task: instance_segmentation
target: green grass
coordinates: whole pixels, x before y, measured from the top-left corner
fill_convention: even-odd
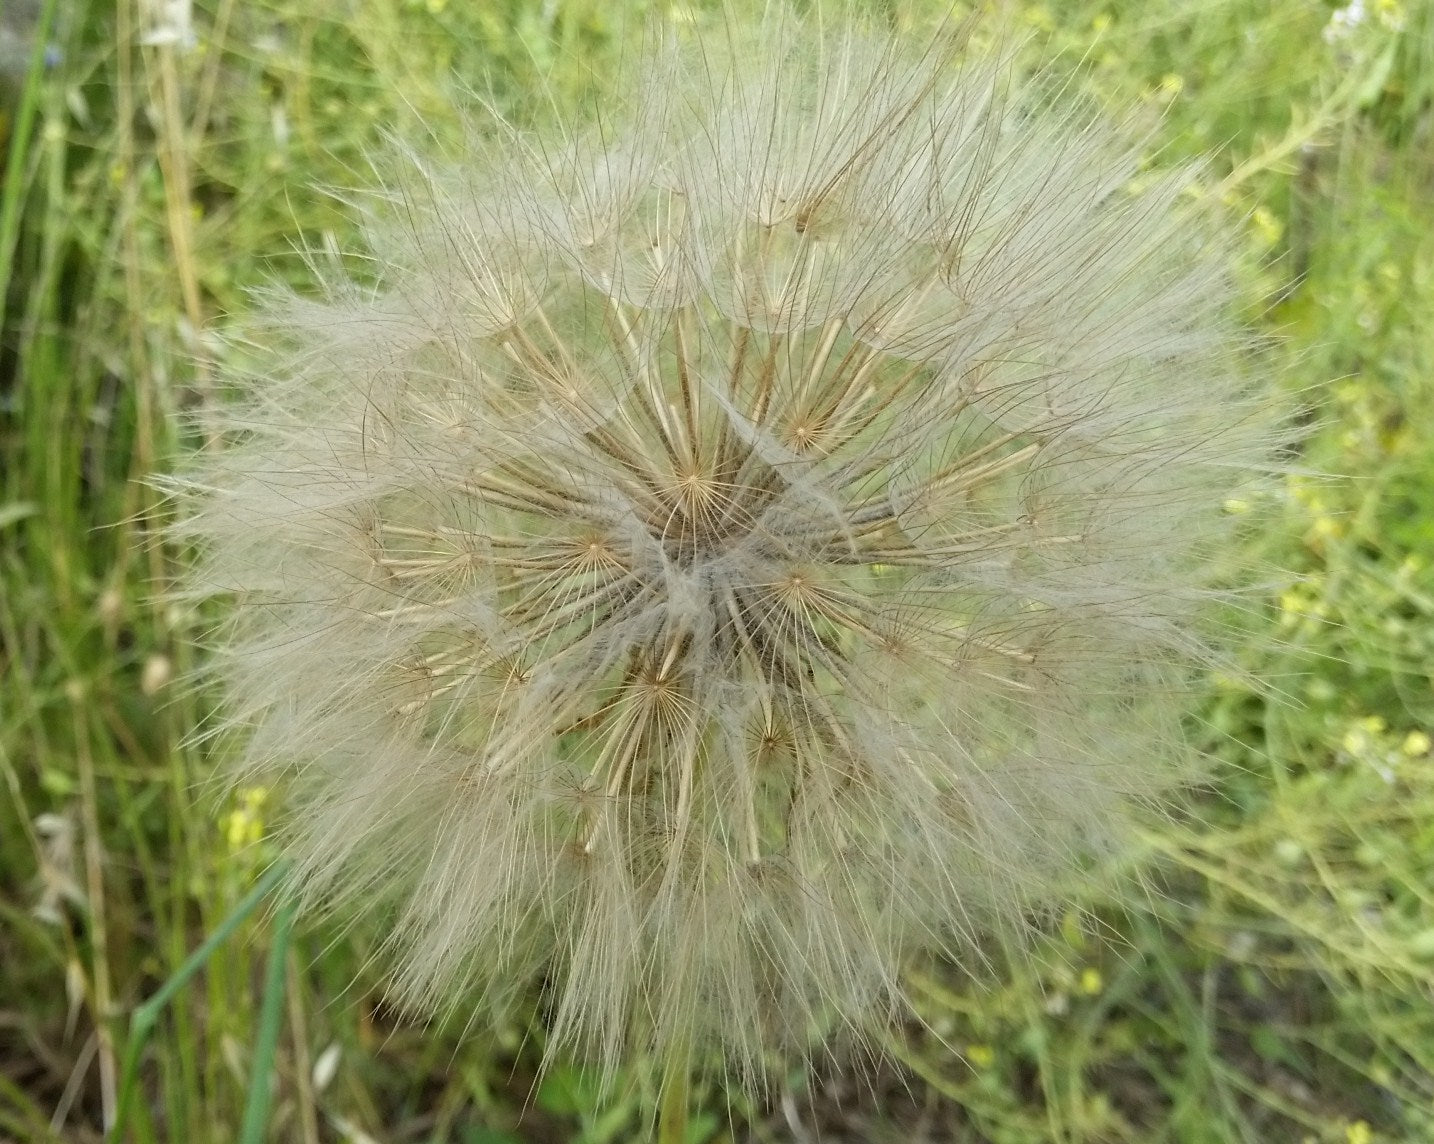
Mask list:
[[[132,1141],[233,1141],[248,1115],[269,1121],[269,1140],[582,1141],[638,1140],[659,1098],[639,1078],[605,1101],[581,1068],[559,1068],[535,1083],[542,1034],[536,1023],[468,1037],[400,1022],[382,1003],[370,932],[301,918],[288,945],[283,911],[239,908],[274,857],[265,830],[276,809],[261,792],[214,793],[214,761],[184,738],[201,724],[207,698],[178,688],[205,620],[164,599],[177,555],[156,540],[164,508],[144,480],[198,445],[225,346],[211,331],[244,328],[248,290],[277,278],[303,286],[306,254],[356,249],[351,212],[314,188],[368,185],[367,153],[385,132],[455,143],[465,88],[525,115],[541,76],[555,104],[584,99],[639,33],[648,4],[356,0],[341,7],[289,0],[196,2],[196,48],[139,44],[146,4],[58,4],[63,63],[0,88],[7,155],[0,210],[0,704],[0,1141],[92,1141],[112,1122],[128,1072],[135,1086],[124,1133]],[[1278,341],[1270,359],[1319,423],[1303,454],[1310,471],[1249,511],[1252,539],[1285,574],[1256,600],[1249,667],[1289,696],[1279,701],[1221,680],[1191,729],[1222,762],[1217,778],[1179,821],[1148,827],[1121,888],[1077,900],[1027,959],[976,985],[947,965],[912,970],[924,1022],[893,1034],[886,1062],[862,1079],[836,1072],[792,1076],[787,1112],[700,1088],[692,1140],[793,1140],[789,1119],[848,1139],[1037,1142],[1422,1142],[1434,1137],[1434,686],[1434,9],[1368,0],[1366,22],[1334,45],[1322,38],[1334,7],[1311,0],[1084,1],[1016,7],[1036,54],[1063,53],[1113,105],[1140,100],[1170,155],[1216,152],[1203,185],[1242,219],[1250,320]],[[141,1010],[226,923],[232,931],[160,1005]],[[919,29],[937,4],[890,4],[892,20]],[[136,1010],[155,1018],[144,1043],[131,1040]]]

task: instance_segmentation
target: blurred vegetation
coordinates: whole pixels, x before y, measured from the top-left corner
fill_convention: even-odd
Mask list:
[[[1266,504],[1230,503],[1279,575],[1252,608],[1249,671],[1275,684],[1275,698],[1221,678],[1191,728],[1221,765],[1190,815],[1145,830],[1121,890],[1073,903],[1029,956],[979,984],[946,965],[912,969],[923,1021],[897,1031],[875,1069],[794,1074],[769,1106],[706,1087],[689,1139],[1246,1144],[1420,1142],[1434,1139],[1434,171],[1434,6],[1412,0],[1336,5],[1315,0],[1055,0],[1011,8],[1036,54],[1075,61],[1102,97],[1149,108],[1168,156],[1215,153],[1202,187],[1242,220],[1250,319],[1277,341],[1271,359],[1316,426],[1296,474]],[[266,791],[215,794],[212,761],[184,738],[201,722],[205,698],[177,688],[203,620],[164,601],[175,554],[155,540],[163,507],[143,479],[199,444],[177,428],[215,399],[214,364],[230,351],[212,332],[244,325],[248,290],[276,279],[305,284],[308,260],[354,249],[355,225],[342,199],[317,188],[369,185],[367,153],[387,134],[459,142],[458,106],[484,96],[519,117],[588,97],[656,13],[682,24],[716,20],[713,6],[584,0],[205,0],[183,3],[5,4],[0,110],[0,838],[0,1141],[98,1141],[116,1113],[133,1015],[226,920],[238,924],[164,1008],[140,1050],[129,1140],[235,1140],[249,1094],[274,913],[234,910],[271,862]],[[598,1143],[642,1139],[654,1099],[640,1078],[605,1100],[578,1067],[536,1078],[541,1024],[473,1036],[401,1023],[382,1004],[368,933],[303,921],[278,968],[288,986],[273,1066],[269,1140]],[[942,5],[894,0],[874,8],[918,35]]]

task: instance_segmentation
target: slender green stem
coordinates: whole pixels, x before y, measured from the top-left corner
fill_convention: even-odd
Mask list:
[[[273,941],[269,953],[258,1031],[255,1042],[245,1113],[239,1138],[240,1144],[261,1144],[264,1138],[272,1092],[272,1073],[283,1012],[287,960],[297,904],[291,897],[280,906],[276,918]]]
[[[8,158],[3,168],[4,181],[0,188],[0,324],[3,324],[5,307],[13,265],[13,256],[19,233],[21,206],[25,191],[24,183],[28,167],[26,160],[27,149],[33,141],[31,135],[40,100],[45,69],[44,62],[50,36],[55,26],[58,0],[45,0],[35,27],[34,41],[10,136]]]
[[[690,1091],[688,1070],[690,1061],[685,1053],[675,1053],[664,1069],[658,1127],[658,1144],[686,1144],[687,1137]]]
[[[134,1010],[121,1073],[115,1120],[108,1135],[111,1140],[122,1140],[134,1094],[140,1056],[162,1010],[210,958],[217,948],[227,941],[266,896],[271,893],[288,871],[283,863],[275,863],[207,939],[195,950],[153,996]],[[280,916],[280,924],[285,925],[285,914],[292,920],[289,906]]]

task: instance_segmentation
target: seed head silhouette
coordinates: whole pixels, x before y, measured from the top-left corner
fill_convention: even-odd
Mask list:
[[[900,1002],[903,961],[1010,930],[1087,856],[1116,839],[1132,805],[1156,801],[1189,773],[1179,696],[1213,654],[1200,634],[1214,559],[1228,540],[1221,502],[1269,456],[1273,433],[1238,362],[1247,342],[1231,319],[1227,245],[1191,206],[1192,171],[1142,172],[1137,144],[1071,94],[1022,93],[1006,61],[965,62],[864,31],[769,19],[752,39],[655,52],[634,97],[589,126],[534,135],[499,124],[451,165],[409,154],[373,218],[371,285],[331,272],[324,299],[274,298],[243,397],[220,412],[229,447],[198,458],[182,532],[198,546],[191,590],[238,594],[213,656],[226,687],[222,726],[243,731],[242,776],[287,787],[289,849],[306,893],[383,915],[397,996],[423,1012],[470,1008],[545,983],[553,1049],[582,1050],[610,1068],[635,1051],[704,1051],[751,1075],[774,1049],[806,1050],[816,1033],[877,1028]]]

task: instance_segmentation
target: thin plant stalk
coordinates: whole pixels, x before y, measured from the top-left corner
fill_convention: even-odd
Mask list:
[[[292,897],[279,906],[267,968],[258,1031],[256,1036],[245,1113],[239,1138],[240,1144],[259,1144],[264,1139],[273,1089],[272,1076],[279,1032],[282,1023],[287,961],[298,904]]]
[[[132,1015],[120,1077],[115,1119],[110,1132],[110,1139],[123,1140],[133,1103],[141,1055],[162,1011],[231,936],[286,876],[286,866],[277,862],[268,869],[256,884],[202,944],[192,953],[151,998],[136,1008]],[[292,925],[292,916],[285,910],[279,917],[280,926]],[[282,940],[288,941],[286,930]],[[281,936],[276,933],[276,944]]]
[[[689,1059],[686,1053],[674,1053],[664,1069],[658,1117],[658,1144],[686,1144],[690,1103]]]

